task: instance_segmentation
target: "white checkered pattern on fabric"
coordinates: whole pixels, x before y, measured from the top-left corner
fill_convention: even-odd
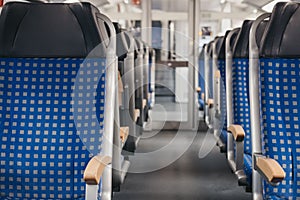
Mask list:
[[[300,61],[295,59],[261,59],[261,102],[263,126],[262,128],[263,132],[264,146],[266,156],[274,159],[278,161],[286,172],[286,178],[278,187],[274,187],[266,183],[264,185],[264,194],[266,199],[299,199],[300,193],[300,135],[299,124],[300,96]]]
[[[0,58],[0,145],[1,149],[0,156],[0,199],[28,200],[84,199],[85,191],[85,184],[83,180],[83,171],[92,155],[101,151],[101,140],[103,131],[105,87],[105,59],[24,59]]]

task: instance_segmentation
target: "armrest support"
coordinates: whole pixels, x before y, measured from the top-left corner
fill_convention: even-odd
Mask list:
[[[233,135],[235,141],[240,142],[244,140],[245,134],[243,127],[239,125],[231,125],[228,127],[228,131]]]
[[[208,99],[206,103],[210,109],[211,108],[212,108],[214,104],[214,100],[212,99]]]
[[[244,172],[244,156],[245,158],[244,149],[244,141],[245,133],[243,129],[240,125],[230,125],[227,130],[231,133],[228,137],[227,154],[227,158],[232,169],[235,173],[238,179],[238,183],[242,186],[246,186],[248,182],[247,181],[247,177]]]
[[[100,183],[100,179],[106,166],[112,163],[112,158],[107,156],[103,156],[97,155],[98,156],[94,156],[89,162],[84,172],[84,181],[89,185],[97,185]]]
[[[125,143],[129,134],[129,127],[121,127],[120,130],[120,138],[122,141],[122,143]]]
[[[284,170],[283,169],[277,161],[271,158],[267,158],[263,156],[255,156],[255,168],[271,185],[275,185],[284,180],[285,176],[286,175]]]

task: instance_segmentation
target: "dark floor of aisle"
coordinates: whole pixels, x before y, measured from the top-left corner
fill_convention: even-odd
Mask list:
[[[171,141],[175,141],[175,147],[167,147],[165,151],[170,151],[168,155],[172,155],[173,151],[176,158],[178,148],[184,152],[182,156],[174,162],[164,168],[150,172],[144,173],[129,173],[126,178],[124,183],[121,187],[121,191],[114,194],[113,200],[251,200],[251,194],[244,191],[244,188],[237,185],[237,180],[234,174],[232,174],[224,154],[220,153],[218,147],[213,145],[212,149],[208,155],[203,159],[199,159],[198,153],[201,145],[213,143],[213,136],[209,135],[205,137],[206,133],[199,133],[196,135],[191,132],[186,131],[179,135],[185,135],[178,140],[175,136],[178,135],[178,131],[162,131],[157,133],[153,132],[142,134],[146,138],[140,140],[137,153],[142,153],[153,152],[167,146]],[[136,171],[134,165],[140,165],[138,166],[149,165],[149,162],[132,160],[131,171]],[[163,163],[166,158],[163,153],[159,157],[151,162]],[[194,140],[185,152],[183,146],[188,145],[190,140]],[[210,148],[211,145],[206,145],[206,148]]]

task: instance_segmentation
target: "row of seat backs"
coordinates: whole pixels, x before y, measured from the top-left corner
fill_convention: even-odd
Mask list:
[[[298,66],[296,59],[289,62],[295,63],[294,64],[278,62],[272,63],[270,59],[289,58],[298,58],[300,51],[298,47],[299,40],[298,35],[299,29],[296,24],[300,12],[298,10],[299,4],[295,3],[278,3],[275,7],[269,23],[268,21],[263,21],[258,28],[256,36],[257,43],[260,48],[260,58],[268,58],[261,62],[262,66],[272,65],[268,67],[284,65],[285,67],[289,64],[293,67]],[[237,69],[242,65],[245,73],[236,74],[236,77],[245,82],[243,89],[246,89],[246,98],[242,98],[248,102],[236,103],[236,106],[243,104],[243,106],[247,105],[245,109],[241,107],[235,110],[235,119],[241,119],[238,115],[239,111],[243,110],[243,112],[250,109],[248,100],[249,94],[248,66],[249,50],[249,33],[252,22],[250,21],[245,21],[239,34],[233,46],[234,58],[237,60],[235,64]],[[278,198],[290,198],[298,195],[297,191],[298,185],[296,184],[299,177],[295,176],[290,176],[283,182],[284,188],[270,186],[266,184],[265,192],[265,196],[269,198],[274,196],[275,193]],[[297,171],[297,159],[298,148],[296,144],[293,145],[293,154],[284,156],[278,155],[276,143],[270,141],[278,141],[278,136],[274,137],[270,137],[271,134],[271,129],[268,135],[265,132],[264,143],[267,150],[266,155],[272,157],[281,157],[280,162],[288,166],[286,157],[293,158],[296,162],[293,162],[293,168]],[[251,155],[250,121],[250,115],[244,115],[245,113],[242,115],[248,117],[242,120],[243,124],[246,122],[249,136],[246,140],[245,151]],[[263,105],[269,105],[265,102],[270,102],[270,100],[265,93],[266,89],[262,89],[262,99]],[[293,116],[294,122],[292,119],[292,124],[297,124],[296,126],[289,124],[288,127],[298,127],[298,120],[296,122],[297,117]],[[273,117],[274,119],[274,115],[266,114],[263,117],[264,121]],[[290,148],[287,143],[284,143],[285,147],[281,147],[282,151],[291,152],[283,149]],[[223,53],[218,53],[220,59],[224,59],[225,57]],[[300,79],[297,76],[297,79],[291,79],[295,82]],[[275,97],[275,91],[269,95]],[[298,131],[293,130],[296,136],[299,131]],[[262,75],[266,75],[266,73],[263,69]],[[295,100],[294,105],[300,105]],[[211,55],[211,47],[209,49],[209,55]],[[276,152],[272,152],[271,149],[276,149]],[[295,75],[295,72],[299,77],[299,73],[292,71]],[[263,112],[268,107],[263,107]],[[297,174],[288,171],[289,174]],[[292,184],[294,189],[289,188]],[[287,70],[282,71],[287,74]],[[282,105],[288,101],[286,101],[281,103]],[[293,136],[293,141],[297,141]],[[282,126],[281,122],[278,126]],[[294,191],[287,193],[286,191]],[[211,43],[207,44],[211,46]],[[292,111],[288,113],[293,113]],[[291,116],[287,118],[292,118]],[[270,124],[270,120],[269,123],[264,124]],[[280,191],[278,196],[278,191]]]
[[[299,122],[300,100],[299,96],[300,92],[300,78],[300,64],[299,60],[300,54],[299,24],[300,14],[300,3],[290,2],[288,3],[279,3],[274,8],[269,22],[263,35],[260,51],[260,68],[261,100],[261,107],[263,142],[263,146],[265,150],[264,154],[268,157],[276,159],[281,165],[286,173],[286,179],[276,187],[264,183],[264,192],[265,198],[274,199],[298,199],[300,195],[300,178],[299,174],[300,152],[299,140],[300,140]]]
[[[85,189],[85,184],[82,177],[86,164],[92,156],[101,152],[104,120],[105,82],[106,54],[104,46],[92,51],[107,38],[105,25],[99,17],[100,13],[97,8],[88,3],[60,4],[27,3],[11,2],[3,7],[0,19],[0,57],[1,106],[0,131],[1,135],[0,174],[1,199],[84,199]],[[82,96],[74,90],[82,85],[76,85],[76,76],[80,76],[79,70],[87,76],[82,77],[86,81],[97,79],[98,83],[90,83],[98,85],[96,95],[88,88]],[[84,114],[95,119],[87,121],[79,117],[83,114],[82,110],[89,108],[88,104],[95,100],[96,110],[91,117],[88,112]],[[84,108],[74,104],[73,98],[83,102]],[[83,59],[92,53],[91,58]]]
[[[226,81],[225,59],[225,51],[226,39],[230,31],[227,31],[224,36],[215,38],[214,41],[216,44],[216,52],[218,60],[218,67],[220,71],[221,77],[221,109],[223,114],[222,117],[222,122],[224,123],[224,127],[225,131],[227,129],[226,100],[225,90],[226,88],[225,79]],[[249,33],[252,23],[252,21],[248,20],[246,20],[243,24],[242,28],[239,30],[233,30],[234,33],[231,38],[230,45],[233,49],[234,54],[234,58],[248,58],[249,54],[249,41],[248,37]],[[258,33],[259,32],[257,40],[260,40],[262,34],[261,34],[263,30],[266,25],[266,22],[263,22],[259,27]],[[251,145],[248,141],[248,146],[252,146]],[[211,46],[212,46],[212,43],[207,44]],[[209,78],[213,79],[213,76]],[[226,137],[223,138],[226,140]]]
[[[258,28],[256,35],[256,41],[260,50],[261,88],[261,106],[263,138],[263,146],[265,150],[265,155],[275,159],[282,165],[287,175],[285,180],[276,187],[266,183],[264,185],[264,197],[267,199],[282,199],[296,198],[299,196],[300,178],[297,174],[300,160],[298,154],[300,148],[297,144],[299,134],[299,121],[297,115],[300,109],[298,96],[300,89],[297,88],[299,84],[299,60],[291,58],[299,58],[300,52],[298,45],[300,41],[298,37],[299,32],[299,28],[296,23],[300,16],[299,3],[280,3],[275,6],[269,21],[263,21]],[[245,153],[252,156],[251,145],[250,120],[249,89],[249,34],[252,22],[245,20],[233,49],[235,62],[233,65],[233,73],[234,107],[234,123],[241,124],[244,128],[246,132],[245,145]],[[252,174],[247,174],[249,178]],[[237,94],[238,90],[241,93]],[[238,84],[243,83],[243,85]]]
[[[225,90],[226,92],[226,86],[225,82],[226,78],[225,53],[226,39],[230,31],[227,31],[224,36],[218,37],[217,37],[212,41],[216,42],[216,54],[218,62],[218,68],[220,71],[221,79],[220,86],[221,92],[220,96],[221,104],[221,111],[222,115],[220,120],[223,125],[223,130],[222,130],[220,138],[225,145],[226,147],[227,141],[227,136],[226,132],[227,128],[227,123],[226,102],[226,95]],[[235,34],[231,37],[230,45],[233,46],[236,40],[238,31],[234,29]],[[213,73],[208,79],[213,80]],[[209,43],[207,44],[211,46],[210,48],[212,48],[213,43]],[[202,50],[203,54],[205,53]]]
[[[234,60],[233,67],[233,96],[234,114],[233,116],[234,122],[232,123],[241,125],[245,129],[246,136],[244,140],[245,162],[245,170],[248,180],[248,184],[251,185],[252,175],[251,162],[252,164],[252,149],[250,123],[250,113],[249,90],[249,37],[250,29],[254,21],[246,20],[243,24],[233,48],[233,56]],[[262,21],[258,27],[256,34],[256,41],[259,48],[262,41],[263,34],[269,21]]]
[[[233,99],[232,97],[233,113],[233,124],[241,125],[245,131],[244,146],[244,171],[247,177],[247,185],[250,186],[252,185],[252,151],[251,134],[250,113],[249,90],[249,37],[250,29],[254,21],[250,20],[245,20],[237,36],[236,41],[233,47],[233,53],[232,76],[232,91]]]
[[[252,26],[254,21],[250,20],[245,20],[243,23],[241,28],[236,37],[235,43],[233,45],[233,55],[232,78],[232,87],[233,103],[232,101],[233,109],[233,124],[237,124],[242,126],[245,132],[244,145],[244,171],[247,176],[247,180],[249,187],[252,183],[252,147],[251,134],[250,113],[249,90],[249,38],[250,30]],[[259,24],[258,29],[256,33],[256,41],[259,45],[264,31],[268,21],[264,21]]]

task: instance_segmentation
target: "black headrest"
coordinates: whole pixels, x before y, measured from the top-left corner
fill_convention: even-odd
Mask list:
[[[234,47],[237,40],[237,37],[240,31],[240,28],[236,28],[231,31],[229,32],[233,32],[233,33],[230,39],[230,46],[231,48],[235,48]],[[233,51],[234,49],[231,50]]]
[[[235,44],[233,48],[233,57],[236,58],[249,58],[249,35],[251,27],[253,23],[253,21],[251,20],[245,20],[240,30],[236,40]]]
[[[125,32],[124,33],[125,40],[127,44],[128,48],[131,48],[131,45],[134,45],[130,43],[131,39],[132,36],[131,36],[129,32],[128,33],[125,29],[121,31]]]
[[[200,51],[198,59],[200,60],[204,60],[204,56],[205,48],[206,44],[205,43],[202,47],[201,51]]]
[[[300,54],[300,36],[299,38],[300,32],[300,23],[299,25],[300,14],[299,3],[291,2],[286,3],[280,3],[276,4],[274,8],[268,24],[265,31],[261,42],[260,55],[261,57],[274,58],[278,57],[291,58],[299,58]]]
[[[205,47],[203,46],[202,50],[200,52],[199,56],[199,60],[204,60],[204,55]]]
[[[224,38],[224,36],[219,36],[221,37],[216,37],[215,41],[216,43],[216,50],[217,56],[218,56],[221,50],[222,45]]]
[[[152,63],[152,58],[154,53],[154,49],[151,47],[149,47],[149,62]]]
[[[149,49],[149,47],[146,42],[142,41],[144,49],[144,53],[146,53],[147,46]]]
[[[260,47],[260,45],[264,32],[269,21],[265,20],[261,22],[257,28],[256,33],[256,42],[258,46],[259,49]]]
[[[135,59],[136,59],[138,54],[140,54],[138,52],[144,51],[143,45],[144,46],[142,41],[138,39],[135,37],[134,36],[135,45],[136,43],[135,54]]]
[[[99,33],[99,27],[101,27],[101,23],[96,22],[100,20],[97,16],[100,11],[89,3],[74,3],[70,4],[56,3],[30,3],[12,2],[5,4],[2,10],[0,20],[0,56],[3,57],[86,57],[97,45],[101,43],[102,39]],[[106,54],[103,51],[101,56]]]
[[[118,58],[119,61],[124,61],[125,57],[126,58],[128,50],[127,49],[125,45],[127,45],[126,42],[127,42],[125,37],[122,37],[121,32],[122,34],[122,30],[119,24],[115,22],[113,24],[115,28],[116,32],[117,36],[116,34],[117,46],[116,45],[117,49],[117,51],[116,49]]]
[[[138,55],[138,53],[140,49],[140,44],[138,40],[136,40],[138,39],[134,37],[135,48],[134,49],[134,59],[136,59]]]
[[[214,40],[212,41],[210,41],[207,45],[207,51],[206,54],[207,52],[209,56],[212,57],[213,44]]]
[[[218,59],[220,60],[224,60],[225,58],[225,51],[226,43],[226,39],[230,31],[226,31],[226,32],[223,38],[222,43],[219,49],[218,54]]]
[[[115,26],[116,34],[122,33],[121,32],[122,30],[119,23],[115,22],[113,22],[114,28]]]

